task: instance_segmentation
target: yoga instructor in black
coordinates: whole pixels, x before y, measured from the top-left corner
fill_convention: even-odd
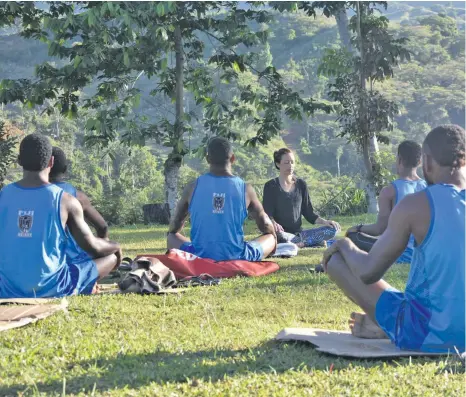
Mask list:
[[[264,187],[263,200],[263,206],[265,211],[273,221],[277,236],[282,241],[290,241],[296,244],[300,247],[322,246],[326,246],[325,241],[334,238],[336,234],[340,229],[340,225],[336,222],[324,219],[314,212],[306,182],[302,179],[298,178],[294,175],[295,159],[293,152],[286,147],[274,152],[274,162],[275,166],[280,172],[279,177],[273,179],[267,182]],[[308,221],[313,224],[320,224],[322,227],[305,230],[302,230],[302,215]]]

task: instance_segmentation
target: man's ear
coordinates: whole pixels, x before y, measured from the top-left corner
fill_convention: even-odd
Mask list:
[[[234,154],[232,154],[230,158],[230,163],[233,164],[235,162],[236,158]]]
[[[17,161],[18,165],[22,167],[22,165],[21,160],[19,155],[18,154]]]
[[[433,157],[426,153],[423,154],[422,162],[425,170],[429,173],[431,173],[433,168]]]
[[[206,160],[208,164],[212,163],[210,162],[210,158],[208,154],[206,156]]]
[[[51,168],[49,169],[53,168],[54,162],[54,156],[51,156],[51,157],[48,164],[48,168]]]

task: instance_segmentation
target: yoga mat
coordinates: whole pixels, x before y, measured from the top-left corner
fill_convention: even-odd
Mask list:
[[[59,311],[66,310],[68,304],[66,299],[59,300],[47,299],[33,299],[25,298],[23,299],[0,299],[0,332],[15,328],[21,327],[47,317]]]
[[[96,295],[103,295],[126,294],[120,290],[118,286],[119,285],[115,283],[113,284],[99,284],[99,290]],[[179,294],[184,292],[187,289],[175,288],[170,288],[159,291],[156,295],[175,294]]]
[[[401,350],[396,347],[389,339],[366,339],[354,337],[349,331],[344,331],[328,330],[308,328],[287,328],[279,332],[275,339],[282,341],[301,341],[308,342],[315,346],[317,351],[337,356],[357,358],[381,358],[419,356],[436,356],[447,355],[443,353],[428,353],[415,351]]]

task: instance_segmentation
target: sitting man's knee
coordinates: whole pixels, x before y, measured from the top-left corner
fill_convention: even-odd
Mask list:
[[[336,252],[337,253],[333,254],[327,264],[327,273],[332,280],[333,276],[339,273],[341,269],[344,264],[344,260],[340,253]]]

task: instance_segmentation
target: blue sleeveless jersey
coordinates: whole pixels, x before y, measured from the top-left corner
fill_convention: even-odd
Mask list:
[[[240,177],[220,177],[209,174],[198,177],[192,196],[189,208],[191,220],[191,239],[195,255],[216,260],[238,259],[244,257],[246,246],[244,239],[243,224],[247,216],[246,195],[246,184]]]
[[[73,196],[73,197],[77,197],[77,190],[74,186],[69,183],[65,182],[56,182],[55,185],[59,187],[67,193]]]
[[[422,179],[415,181],[410,181],[401,179],[398,179],[392,182],[393,187],[394,186],[396,194],[395,199],[395,205],[399,203],[405,196],[416,193],[423,190],[427,187],[427,183]],[[411,262],[414,244],[414,237],[411,235],[408,244],[404,252],[397,261],[397,263],[409,263]]]
[[[66,263],[65,253],[67,240],[60,217],[60,207],[63,190],[52,184],[45,185],[37,188],[25,188],[15,183],[5,187],[0,193],[0,298],[21,297],[55,297],[73,294],[73,289],[70,272]]]
[[[419,246],[415,247],[405,294],[406,304],[402,308],[404,321],[415,321],[415,335],[400,335],[399,344],[424,351],[448,351],[455,352],[454,346],[461,352],[465,352],[465,190],[459,191],[453,186],[440,184],[427,187],[426,192],[430,205],[431,221],[429,230],[424,240]]]

